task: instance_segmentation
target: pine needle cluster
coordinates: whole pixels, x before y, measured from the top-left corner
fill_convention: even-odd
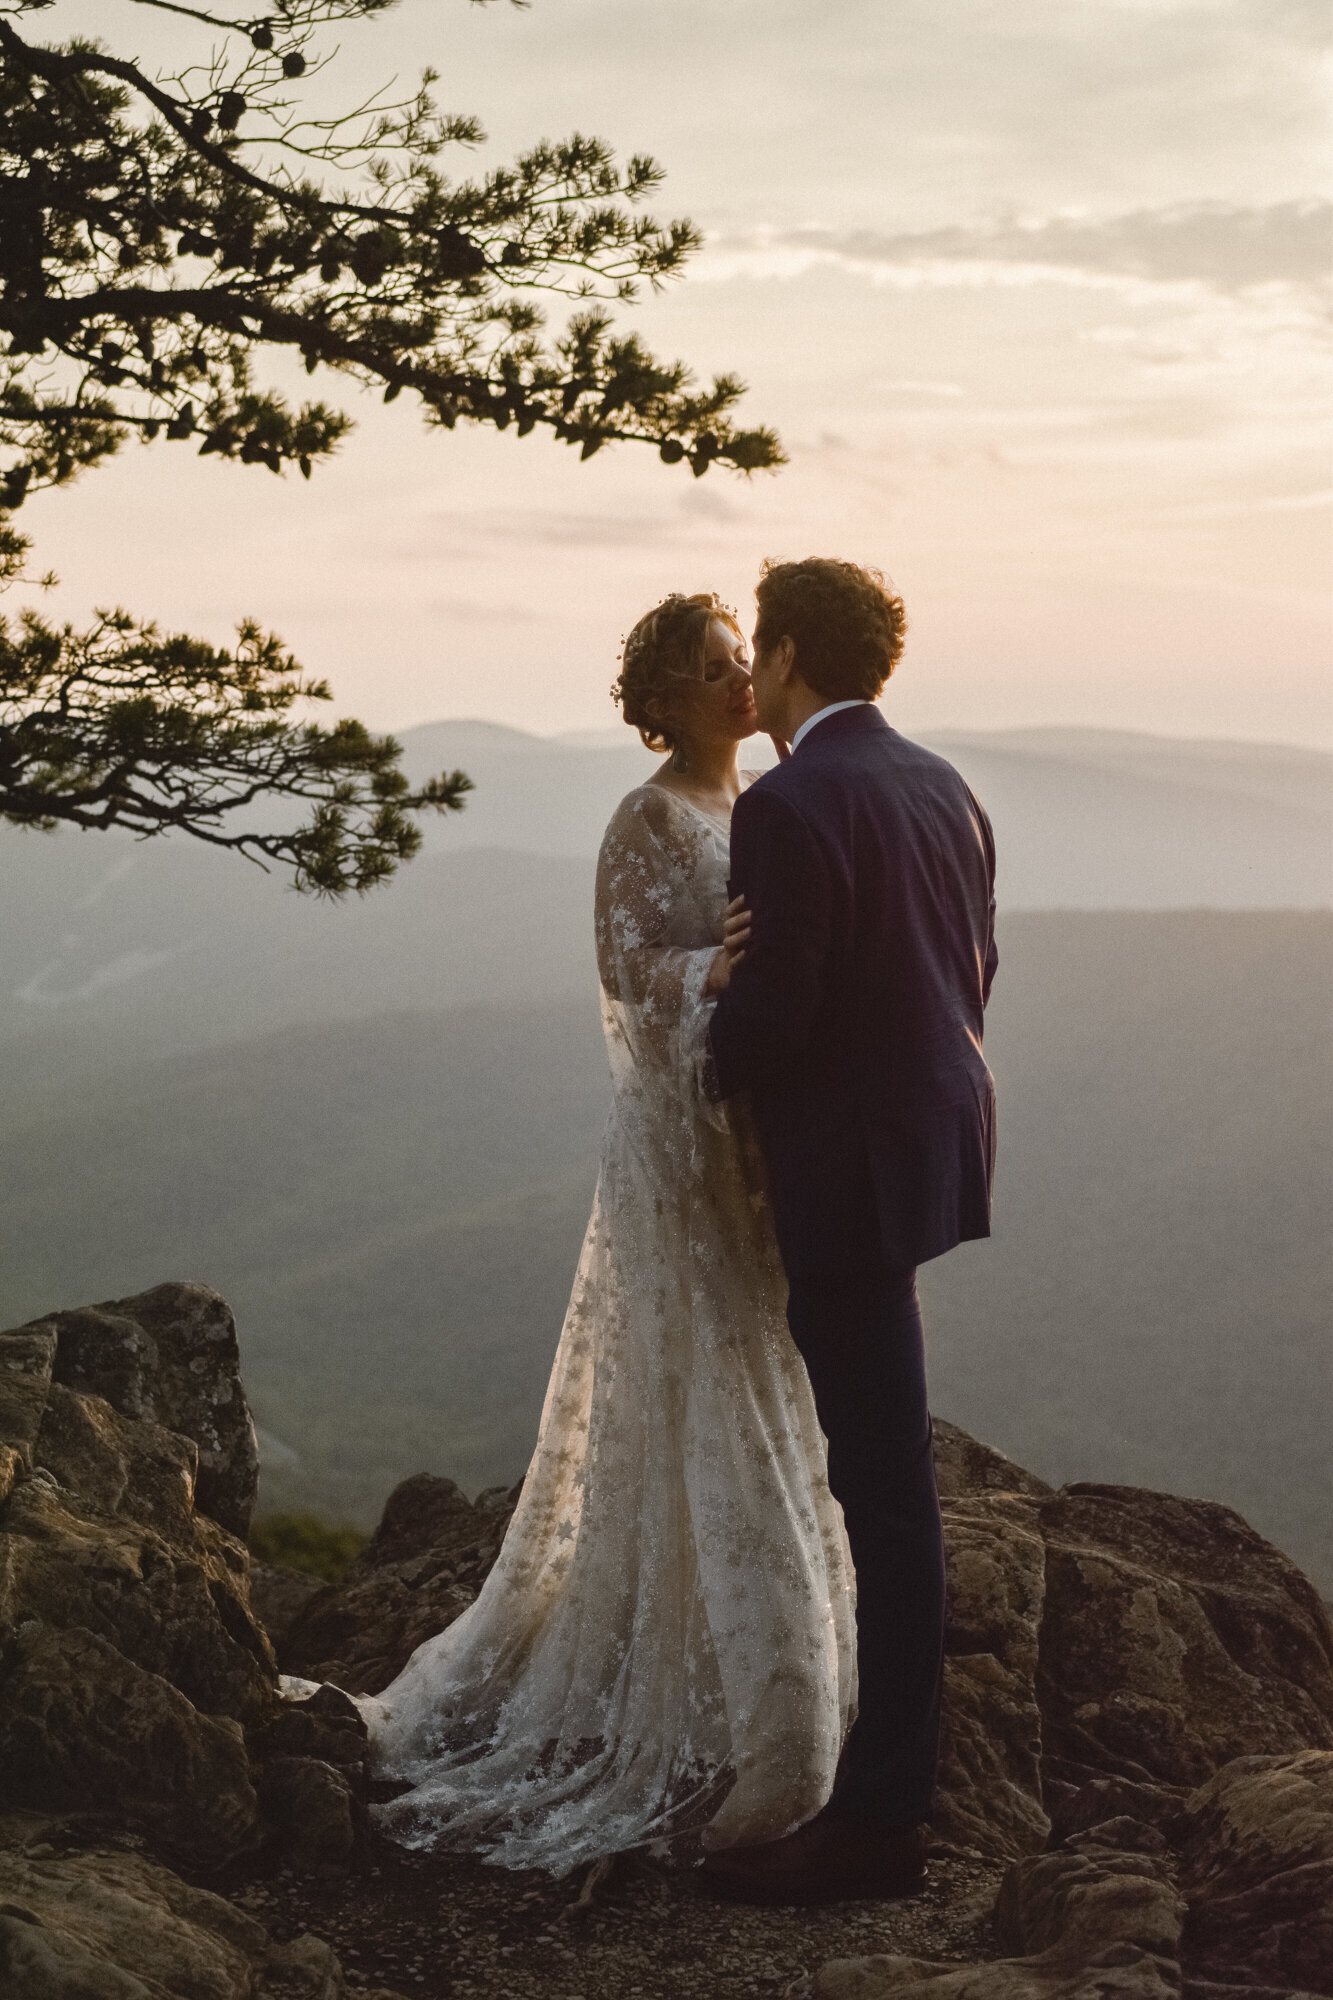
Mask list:
[[[348,413],[323,399],[297,402],[260,379],[264,358],[282,352],[393,399],[415,396],[429,426],[549,431],[587,459],[612,442],[646,445],[700,477],[716,464],[747,472],[783,462],[775,434],[735,423],[743,384],[726,374],[706,387],[614,326],[613,311],[678,272],[700,240],[689,221],[659,222],[644,210],[663,173],[646,155],[620,161],[601,140],[576,133],[470,177],[448,169],[485,138],[476,120],[440,111],[430,70],[406,97],[384,92],[327,112],[339,51],[320,47],[320,30],[382,14],[394,0],[274,0],[257,16],[252,1],[120,0],[174,16],[199,30],[199,60],[165,77],[88,40],[39,41],[29,31],[59,0],[0,0],[0,389],[0,583],[23,575],[31,544],[14,518],[32,492],[65,485],[139,438],[310,477],[351,429]],[[468,785],[456,772],[415,793],[396,770],[397,746],[350,723],[326,730],[290,719],[295,699],[328,699],[324,683],[304,677],[277,640],[246,624],[235,648],[221,651],[112,612],[82,633],[31,616],[10,625],[0,646],[0,815],[24,825],[128,826],[144,836],[175,827],[293,869],[298,886],[334,895],[381,880],[420,843],[413,815],[459,807]],[[311,799],[314,813],[300,833],[263,836],[237,824],[260,797]],[[564,324],[548,326],[551,299],[571,302]]]

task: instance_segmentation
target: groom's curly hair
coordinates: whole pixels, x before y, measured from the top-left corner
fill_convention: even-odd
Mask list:
[[[711,591],[689,595],[672,593],[636,622],[624,643],[620,674],[610,690],[626,722],[637,729],[646,747],[658,754],[677,748],[680,684],[703,679],[709,625],[715,618],[741,635],[735,612]]]
[[[903,602],[881,573],[839,559],[811,558],[799,561],[764,563],[756,590],[758,612],[755,639],[757,649],[789,636],[794,643],[797,671],[808,686],[829,701],[877,698],[901,657],[907,624]]]

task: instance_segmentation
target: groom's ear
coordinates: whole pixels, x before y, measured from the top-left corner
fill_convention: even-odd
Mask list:
[[[775,667],[783,685],[789,685],[796,668],[796,649],[794,640],[787,634],[776,641],[772,649]]]

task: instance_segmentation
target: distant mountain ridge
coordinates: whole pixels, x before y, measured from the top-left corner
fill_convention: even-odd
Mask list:
[[[1098,729],[1052,728],[983,733],[936,731],[921,739],[957,765],[991,814],[1000,856],[998,894],[1007,908],[1327,907],[1333,904],[1333,754],[1283,745],[1177,739]],[[478,790],[461,822],[433,836],[457,847],[495,845],[587,858],[594,856],[610,810],[626,790],[650,776],[657,763],[628,730],[542,738],[497,724],[465,720],[422,725],[402,734],[406,767],[415,778],[459,764],[477,780]],[[741,745],[741,763],[755,769],[773,761],[766,737]]]
[[[451,1008],[495,1000],[518,1007],[592,994],[591,873],[602,831],[617,801],[657,766],[628,729],[608,743],[542,738],[493,723],[455,720],[404,732],[404,764],[414,776],[461,764],[477,782],[464,813],[428,824],[426,850],[387,888],[335,907],[304,899],[248,863],[178,836],[145,843],[103,834],[38,835],[0,826],[0,933],[5,941],[0,999],[0,1098],[45,1087],[46,1077],[99,1072],[109,1063],[228,1042],[249,1034],[415,1008]],[[996,825],[1000,909],[1317,908],[1333,907],[1333,756],[1277,746],[1205,743],[1073,729],[932,738],[975,787]],[[744,759],[761,762],[768,739],[754,739]]]

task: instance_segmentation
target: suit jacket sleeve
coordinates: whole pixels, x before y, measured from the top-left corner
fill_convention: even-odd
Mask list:
[[[759,785],[738,800],[732,818],[731,892],[745,895],[753,920],[751,943],[716,1006],[709,1034],[711,1066],[707,1081],[708,1093],[723,1099],[779,1075],[802,1058],[827,994],[831,937],[831,883],[824,855],[801,814],[779,793]]]
[[[993,830],[987,814],[973,795],[969,793],[982,833],[989,887],[989,898],[986,952],[982,977],[982,997],[983,1007],[988,1003],[995,973],[998,967],[998,952],[995,939],[996,901],[994,888],[996,863]]]

